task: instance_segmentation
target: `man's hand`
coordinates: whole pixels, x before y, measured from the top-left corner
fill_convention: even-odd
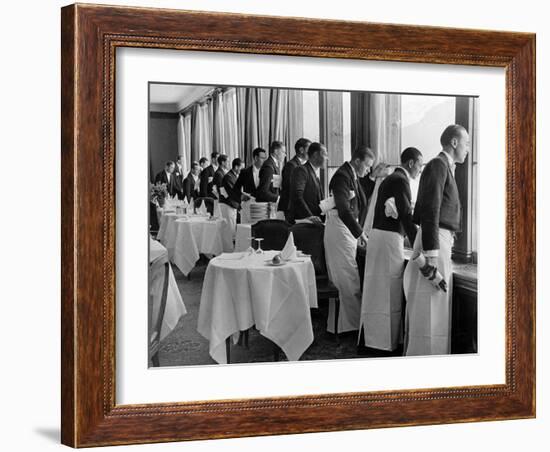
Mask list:
[[[367,238],[366,234],[364,232],[359,236],[358,241],[359,246],[365,248],[367,244],[368,239]]]
[[[426,256],[427,263],[428,265],[433,267],[437,267],[438,262],[438,257],[436,256]]]
[[[310,221],[315,224],[322,224],[322,220],[317,216],[311,216],[307,218]]]
[[[374,178],[385,177],[389,174],[390,168],[386,163],[380,162],[382,163],[377,164],[375,168],[371,171],[371,177]]]

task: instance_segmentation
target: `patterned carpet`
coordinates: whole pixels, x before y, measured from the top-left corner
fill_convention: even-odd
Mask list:
[[[181,293],[188,312],[180,321],[176,327],[161,343],[159,355],[160,366],[176,366],[216,364],[208,352],[208,341],[197,332],[197,324],[202,283],[207,263],[202,259],[192,272],[190,281],[176,267],[172,266]],[[330,333],[326,332],[326,321],[328,314],[328,300],[319,300],[319,309],[311,310],[314,335],[314,341],[299,360],[320,360],[364,358],[389,355],[365,348],[362,355],[357,354],[357,332],[340,334],[340,345],[336,343],[335,336]],[[260,335],[258,331],[252,329],[249,334],[249,348],[239,345],[231,345],[231,363],[274,362],[274,347],[272,342]],[[402,351],[398,350],[392,356],[400,356]],[[280,353],[280,361],[286,360],[284,354]]]

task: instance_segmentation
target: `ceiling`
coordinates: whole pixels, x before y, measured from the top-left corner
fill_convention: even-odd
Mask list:
[[[213,86],[197,85],[169,84],[150,84],[150,110],[161,112],[177,112],[196,101],[214,88]]]

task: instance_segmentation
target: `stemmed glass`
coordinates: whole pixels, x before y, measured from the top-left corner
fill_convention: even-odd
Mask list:
[[[265,240],[262,238],[253,238],[253,240],[257,242],[258,246],[255,252],[257,254],[263,254],[264,252],[261,247],[261,241]]]

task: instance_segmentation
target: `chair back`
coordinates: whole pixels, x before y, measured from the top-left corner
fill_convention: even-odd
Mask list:
[[[264,250],[282,250],[288,238],[291,225],[284,220],[272,219],[268,219],[259,221],[252,226],[251,231],[253,238],[261,238],[265,239],[261,243],[261,248]],[[253,245],[252,246],[256,248],[256,242],[253,241]]]
[[[214,199],[210,197],[199,197],[194,200],[194,206],[197,210],[198,209],[203,201],[205,201],[204,202],[206,206],[207,212],[213,215],[214,207]]]
[[[322,278],[328,276],[325,256],[323,236],[324,237],[324,224],[299,223],[292,226],[291,230],[293,234],[295,244],[298,250],[310,255],[315,269],[316,278]]]

